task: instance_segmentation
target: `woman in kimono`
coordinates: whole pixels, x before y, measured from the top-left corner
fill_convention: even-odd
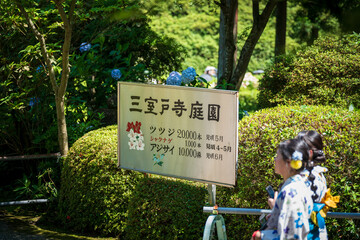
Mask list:
[[[323,151],[323,144],[321,135],[315,131],[311,130],[312,131],[303,131],[298,134],[297,138],[304,141],[308,145],[309,149],[309,163],[307,167],[303,170],[301,174],[305,177],[307,185],[313,192],[312,198],[314,202],[320,203],[322,198],[324,197],[327,190],[327,186],[326,179],[324,175],[328,170],[326,167],[319,166],[319,164],[324,163],[326,160],[325,155]]]
[[[328,170],[324,167],[318,165],[326,161],[324,152],[323,151],[323,144],[321,135],[315,131],[311,130],[312,131],[303,131],[298,134],[297,138],[304,141],[308,145],[309,149],[309,163],[306,169],[304,169],[301,173],[305,180],[305,183],[309,189],[313,192],[312,197],[314,204],[314,212],[311,217],[310,228],[311,230],[308,239],[317,240],[328,240],[324,217],[331,206],[332,207],[336,207],[336,203],[339,202],[339,197],[335,197],[331,196],[330,191],[327,187],[326,179],[324,175]]]
[[[280,143],[275,160],[275,173],[279,174],[283,177],[284,182],[278,195],[267,223],[267,229],[260,231],[255,231],[251,239],[255,240],[261,239],[265,240],[306,239],[310,229],[309,222],[311,213],[313,209],[313,202],[311,197],[312,193],[306,185],[303,176],[300,175],[301,172],[308,163],[309,159],[309,150],[307,144],[303,141],[299,139],[292,139]]]

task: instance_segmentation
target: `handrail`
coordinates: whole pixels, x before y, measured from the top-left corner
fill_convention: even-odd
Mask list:
[[[58,153],[42,154],[30,155],[10,156],[0,156],[0,161],[7,161],[24,160],[41,159],[45,159],[54,158],[59,159],[61,156],[60,152],[56,152]],[[1,206],[22,205],[29,204],[42,203],[46,203],[50,201],[49,199],[35,199],[31,200],[12,201],[6,202],[0,202],[0,208]]]
[[[44,154],[29,155],[13,156],[0,156],[0,161],[4,161],[21,160],[25,160],[38,159],[53,158],[57,158],[61,157],[61,155],[58,151],[58,153]]]
[[[49,199],[36,199],[32,200],[28,200],[16,201],[4,202],[0,202],[0,206],[18,205],[22,205],[38,203],[46,203],[50,201]]]
[[[263,209],[243,208],[236,208],[222,207],[218,207],[217,210],[219,214],[240,214],[247,215],[245,214],[252,215],[260,215],[263,213],[267,214],[272,212],[268,209]],[[360,213],[355,213],[335,212],[328,212],[326,216],[332,218],[343,218],[360,219]],[[203,208],[203,212],[206,213],[213,213],[214,207],[204,206]]]

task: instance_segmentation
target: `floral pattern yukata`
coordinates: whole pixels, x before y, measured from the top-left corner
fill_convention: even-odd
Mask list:
[[[306,239],[309,232],[310,231],[309,224],[310,215],[313,208],[313,202],[311,197],[311,193],[305,183],[305,178],[298,174],[289,178],[285,181],[275,202],[275,206],[272,210],[271,215],[267,223],[268,226],[265,230],[261,231],[261,240],[275,240],[298,239]]]

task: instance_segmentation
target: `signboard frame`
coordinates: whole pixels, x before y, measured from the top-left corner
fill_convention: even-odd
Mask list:
[[[180,86],[158,85],[124,82],[118,82],[118,111],[117,115],[118,121],[118,166],[124,169],[137,171],[152,174],[156,174],[170,177],[183,179],[230,187],[235,186],[237,173],[238,147],[238,92],[234,91],[213,89],[186,87]],[[140,131],[142,121],[137,122],[129,120],[121,123],[121,120],[128,117],[128,114],[125,114],[125,109],[129,110],[132,106],[140,104],[140,98],[144,98],[149,97],[152,99],[154,92],[161,92],[165,96],[167,92],[178,93],[184,97],[202,96],[202,99],[207,99],[207,96],[210,96],[219,102],[222,98],[231,99],[231,105],[226,113],[234,116],[231,121],[225,113],[222,117],[226,118],[227,123],[231,122],[230,130],[232,130],[231,135],[231,143],[224,146],[216,145],[223,151],[229,148],[232,153],[226,155],[231,155],[233,159],[221,159],[221,161],[228,161],[227,163],[233,171],[227,173],[225,177],[230,179],[225,180],[219,179],[219,175],[215,180],[216,171],[220,169],[212,169],[213,173],[206,173],[209,175],[214,175],[214,180],[212,176],[200,177],[196,177],[197,174],[189,176],[185,170],[186,174],[174,174],[174,172],[161,172],[137,166],[130,166],[126,161],[127,158],[121,159],[122,156],[121,147],[123,147],[123,152],[128,151],[123,145],[127,139],[122,131],[126,125],[124,125],[127,121],[127,130],[133,133],[132,129]],[[148,96],[138,96],[137,102],[128,98],[132,92],[136,92],[138,88],[140,92],[152,93]],[[220,136],[222,141],[224,139],[230,142],[230,140],[226,138],[226,133],[225,136]],[[156,158],[154,153],[154,162],[159,161],[160,157]],[[222,111],[226,111],[226,106],[220,106]],[[213,144],[205,143],[211,147],[216,146]],[[229,129],[229,125],[223,127]],[[187,170],[191,172],[192,168]],[[134,112],[135,115],[140,113]],[[133,101],[129,105],[129,101]]]

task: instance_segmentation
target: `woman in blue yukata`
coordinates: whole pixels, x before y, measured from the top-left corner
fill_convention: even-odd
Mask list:
[[[307,239],[307,236],[310,231],[310,227],[309,223],[310,217],[313,207],[312,193],[305,183],[304,177],[300,174],[309,161],[309,149],[307,144],[300,139],[292,139],[280,143],[275,160],[275,173],[279,174],[283,177],[284,182],[277,197],[275,196],[275,203],[267,223],[267,229],[260,231],[255,231],[252,237],[253,240],[257,239],[270,240],[301,239]]]
[[[305,183],[309,189],[313,192],[312,197],[314,204],[314,212],[312,212],[311,217],[310,228],[311,230],[308,236],[308,239],[317,240],[328,240],[324,217],[325,217],[328,210],[332,207],[337,207],[336,205],[339,201],[339,196],[334,197],[330,195],[330,191],[327,187],[326,179],[324,175],[329,169],[318,165],[326,161],[325,155],[323,151],[323,143],[321,135],[315,131],[311,130],[309,131],[303,131],[298,134],[297,139],[303,140],[307,144],[309,148],[309,156],[310,160],[307,168],[302,171],[301,174],[305,179]]]

